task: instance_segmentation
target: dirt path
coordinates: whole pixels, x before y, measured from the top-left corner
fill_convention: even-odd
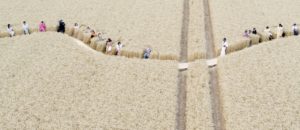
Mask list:
[[[178,75],[178,88],[177,105],[176,124],[176,130],[185,130],[186,128],[186,100],[187,94],[186,90],[187,82],[187,71],[185,70],[179,70]],[[181,38],[180,45],[181,49],[180,53],[179,62],[182,63],[188,62],[188,37],[189,17],[189,0],[184,0],[183,6],[182,30],[181,28]]]
[[[217,68],[215,67],[211,68],[209,68],[210,81],[209,82],[210,90],[211,94],[212,112],[213,121],[215,130],[225,130],[225,122],[222,112],[223,114],[222,103],[222,98],[220,94],[220,89],[218,83],[218,75]],[[212,59],[216,57],[215,50],[213,32],[213,30],[210,13],[209,0],[203,0],[204,11],[204,15],[205,29],[206,30],[205,37],[207,53],[207,59]]]

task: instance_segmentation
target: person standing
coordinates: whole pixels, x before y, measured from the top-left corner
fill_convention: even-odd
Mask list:
[[[9,23],[7,26],[7,30],[9,34],[10,38],[11,37],[15,36],[15,33],[11,25]]]
[[[144,52],[143,58],[145,59],[149,59],[151,54],[152,50],[151,48],[146,48]]]
[[[296,23],[294,23],[292,27],[292,31],[295,36],[299,35],[299,30]]]
[[[46,23],[45,25],[44,21],[41,21],[40,25],[39,26],[39,31],[42,32],[46,32]]]
[[[228,39],[224,38],[222,43],[221,52],[220,56],[222,57],[226,55],[226,53],[228,46],[227,40]]]
[[[59,26],[57,32],[65,33],[65,24],[63,20],[60,20],[59,22]]]
[[[27,23],[25,22],[27,21],[23,21],[23,25],[22,26],[24,34],[25,35],[29,35],[30,34],[29,29],[29,27]]]
[[[253,28],[252,34],[257,35],[257,31],[256,28]]]
[[[121,51],[123,47],[123,44],[121,42],[117,42],[119,43],[116,45],[116,55],[120,56],[121,55]]]
[[[277,39],[280,38],[284,37],[285,35],[283,30],[284,30],[282,23],[281,25],[280,23],[277,29]]]
[[[272,40],[273,38],[273,34],[272,34],[270,29],[268,25],[264,31],[267,35],[269,40]]]
[[[112,48],[112,44],[113,44],[111,39],[109,37],[108,40],[106,42],[106,54],[109,54],[111,52]]]

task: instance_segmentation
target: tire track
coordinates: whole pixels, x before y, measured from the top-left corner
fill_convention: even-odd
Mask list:
[[[186,128],[186,108],[187,86],[187,73],[186,69],[184,70],[179,70],[178,75],[178,86],[177,105],[176,124],[176,130],[185,130]],[[184,0],[183,3],[183,15],[182,22],[181,35],[180,48],[181,48],[179,60],[180,63],[187,63],[188,61],[188,38],[189,18],[189,0]]]
[[[226,129],[225,125],[225,121],[223,116],[222,99],[221,95],[220,94],[220,90],[218,82],[218,74],[216,66],[215,67],[209,68],[209,72],[210,78],[209,82],[211,98],[212,110],[212,117],[214,125],[214,129],[217,130],[224,130]],[[205,31],[206,31],[205,36],[206,46],[207,52],[207,57],[208,59],[212,59],[216,57],[214,42],[213,32],[212,28],[213,30],[211,19],[209,3],[209,0],[203,0],[204,11],[204,15]]]

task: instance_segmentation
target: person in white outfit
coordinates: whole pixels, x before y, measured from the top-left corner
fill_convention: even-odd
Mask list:
[[[123,44],[121,42],[117,42],[119,43],[116,45],[116,55],[120,56],[121,55],[121,51],[123,47]]]
[[[296,23],[294,23],[292,27],[292,31],[295,36],[299,35],[299,30]]]
[[[22,24],[23,31],[25,35],[29,35],[30,34],[29,29],[29,27],[27,23],[25,22],[27,21],[23,21],[23,26]]]
[[[106,54],[109,54],[112,50],[112,46],[113,44],[111,39],[109,37],[108,40],[106,42]]]
[[[264,31],[267,35],[270,41],[271,40],[273,39],[273,34],[272,34],[270,29],[268,25]]]
[[[224,38],[222,43],[221,54],[220,56],[225,56],[226,55],[226,51],[228,47],[227,39],[225,38]]]
[[[15,33],[11,25],[9,24],[8,23],[7,30],[10,36],[11,37],[15,36]]]
[[[277,29],[277,38],[281,38],[285,36],[284,32],[284,28],[283,28],[282,24],[279,24],[278,28]]]

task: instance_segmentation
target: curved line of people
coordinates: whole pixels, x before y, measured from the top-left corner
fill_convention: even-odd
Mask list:
[[[103,38],[101,32],[97,33],[89,27],[87,27],[85,31],[91,33],[91,38],[98,37],[99,40],[105,40],[106,38]],[[110,54],[112,51],[113,41],[110,39],[112,38],[107,38],[106,42],[105,45],[106,45],[105,52],[106,54]],[[61,33],[65,33],[66,30],[65,23],[63,20],[59,20],[58,25],[57,32]],[[24,36],[25,35],[29,35],[30,33],[29,26],[26,21],[23,21],[22,26]],[[116,55],[120,56],[121,55],[121,51],[124,46],[120,41],[118,41],[115,47],[116,49]],[[149,47],[145,49],[143,53],[143,58],[145,59],[149,59],[152,51],[153,50]],[[7,31],[10,37],[12,37],[16,35],[16,34],[11,24],[8,24],[7,27]],[[47,31],[47,27],[44,21],[41,21],[39,25],[39,32],[45,32]],[[79,29],[80,27],[78,23],[75,23],[73,28],[75,29],[73,30]]]
[[[277,38],[282,38],[286,36],[287,35],[282,24],[279,24],[277,28]],[[223,38],[222,44],[221,51],[220,55],[221,57],[226,55],[228,46],[229,46],[226,38]],[[251,34],[257,35],[258,33],[256,29],[256,28],[251,29],[253,30],[245,30],[243,36],[244,37],[249,38]],[[264,31],[264,32],[268,37],[269,40],[273,40],[274,38],[274,37],[269,26],[266,26],[265,30]],[[292,26],[292,35],[297,36],[299,35],[299,29],[296,23],[295,22]]]

